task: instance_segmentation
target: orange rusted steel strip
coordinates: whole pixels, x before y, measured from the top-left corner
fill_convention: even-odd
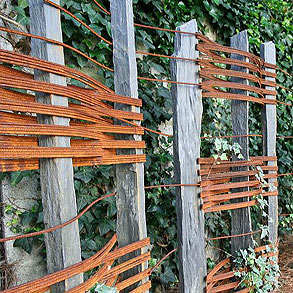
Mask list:
[[[103,155],[103,151],[100,149],[71,147],[30,147],[15,147],[7,146],[1,147],[0,145],[0,157],[5,159],[15,158],[17,159],[22,158],[26,159],[41,158],[67,158],[88,157],[100,157]]]
[[[150,238],[145,238],[145,239],[135,242],[124,247],[119,248],[115,251],[111,252],[105,257],[104,262],[108,262],[116,259],[126,254],[139,249],[150,245]]]
[[[2,110],[22,112],[51,115],[53,116],[66,117],[74,119],[78,119],[85,120],[92,122],[98,122],[102,119],[98,116],[97,112],[101,114],[98,110],[96,113],[92,110],[82,105],[77,105],[71,104],[71,107],[67,107],[50,105],[42,104],[34,102],[29,102],[19,101],[7,99],[5,95],[1,97],[3,97],[3,101],[0,102],[0,109]],[[139,113],[129,112],[118,110],[105,108],[102,115],[107,115],[111,116],[113,113],[117,118],[122,118],[136,120],[143,120],[143,115]]]
[[[73,163],[75,167],[79,166],[96,165],[106,165],[126,163],[132,163],[130,162],[140,163],[145,162],[147,156],[143,155],[120,155],[108,157],[104,156],[102,160],[94,158],[73,158]],[[6,172],[26,170],[34,170],[39,169],[38,159],[0,159],[0,172]]]
[[[116,155],[118,156],[104,157],[102,159],[102,165],[120,164],[125,163],[142,163],[146,161],[146,155]]]
[[[201,166],[201,168],[202,169],[198,170],[198,174],[202,176],[205,175],[215,174],[223,172],[227,172],[231,171],[231,169],[228,165],[228,167],[215,165],[214,165],[207,166]]]
[[[97,267],[102,264],[106,264],[126,254],[142,248],[150,244],[150,242],[148,238],[131,244],[111,252],[110,251],[116,242],[116,236],[114,236],[110,242],[99,252],[93,256],[86,260],[62,270],[57,272],[38,279],[16,287],[3,291],[7,293],[22,292],[41,292],[41,290],[49,287],[56,283],[72,277],[73,275],[81,273]],[[126,280],[120,284],[120,287],[127,285],[127,287],[133,284],[133,282],[137,280],[141,280],[141,274],[138,274],[132,278]],[[101,273],[101,269],[99,276],[94,276],[98,279],[102,279],[106,272],[107,266],[104,266]],[[87,290],[91,282],[80,284],[83,289]],[[80,289],[79,287],[77,288],[73,288],[71,292],[81,292],[74,289]],[[146,276],[149,272],[148,270],[142,273]],[[133,264],[133,261],[129,267],[130,269]]]
[[[233,161],[227,160],[221,160],[209,157],[210,158],[199,158],[198,161],[199,164],[208,165],[215,164],[213,163],[220,164],[229,164]],[[250,157],[250,160],[248,161],[240,161],[243,162],[249,162],[254,163],[255,161],[259,162],[272,161],[277,161],[277,157],[275,156],[257,156],[253,157]],[[239,162],[238,160],[237,162]]]
[[[237,281],[227,284],[218,286],[211,289],[207,291],[207,293],[211,293],[224,292],[226,290],[234,289],[238,287],[240,282],[241,281]]]
[[[79,285],[71,289],[64,291],[67,293],[73,293],[88,292],[95,284],[99,283],[101,279],[106,272],[108,268],[108,265],[104,264],[94,275]]]
[[[82,283],[73,288],[66,291],[64,292],[70,293],[74,293],[85,292],[93,287],[96,283],[100,283],[102,281],[100,281],[105,274],[109,268],[113,263],[113,261],[108,263],[103,264],[101,268],[96,272],[88,279]]]
[[[101,132],[115,133],[130,134],[143,134],[143,130],[141,128],[137,128],[129,126],[109,125],[86,124],[82,124],[78,126],[61,126],[55,125],[33,124],[22,124],[16,125],[5,123],[0,123],[1,127],[0,130],[0,134],[6,134],[39,135],[69,136],[81,137],[97,139],[101,139]]]
[[[106,137],[100,140],[82,139],[71,139],[71,146],[78,147],[88,147],[108,149],[127,148],[145,148],[145,141],[141,141],[115,140],[114,138],[110,139]],[[6,147],[25,147],[23,146],[32,147],[38,147],[37,137],[23,136],[18,136],[0,135],[0,144],[1,142],[0,149],[2,145]]]
[[[237,167],[244,166],[261,166],[263,163],[263,161],[259,160],[252,160],[250,161],[230,161],[224,162],[220,164],[205,164],[201,165],[201,169],[202,171],[211,170],[218,170],[220,171],[224,169],[225,168],[229,168],[237,166]],[[200,172],[200,173],[202,176],[202,172]],[[205,174],[203,174],[203,175],[207,175]]]
[[[205,191],[217,191],[230,188],[248,187],[256,187],[260,185],[260,183],[258,180],[255,180],[251,181],[237,182],[222,184],[217,184],[209,186],[203,187],[202,189],[203,193]]]
[[[217,79],[218,80],[207,80],[207,81],[203,83],[201,88],[204,90],[213,90],[214,87],[223,87],[231,89],[241,89],[256,93],[260,95],[262,99],[264,94],[275,95],[277,94],[277,92],[273,90],[268,90],[262,89],[258,87],[250,85],[241,84],[228,81],[221,81]]]
[[[257,204],[257,200],[251,200],[253,201],[244,202],[229,204],[221,205],[213,207],[208,208],[204,211],[207,213],[208,212],[214,212],[228,210],[238,209],[241,208],[253,206]]]
[[[211,201],[226,200],[240,197],[252,197],[257,195],[260,194],[261,191],[257,189],[258,190],[246,191],[234,193],[231,193],[222,195],[220,194],[221,195],[203,197],[203,203]]]
[[[105,42],[110,45],[113,43],[104,38],[95,31],[81,20],[69,11],[65,9],[59,5],[49,0],[42,0],[46,3],[49,4],[54,7],[60,10],[69,15],[73,18],[80,23],[89,30],[95,35],[99,38]]]
[[[212,277],[222,268],[226,265],[230,263],[230,258],[227,258],[225,259],[216,265],[210,272],[207,276],[207,283],[211,282]]]
[[[73,51],[84,57],[97,65],[109,71],[113,72],[114,70],[104,65],[85,54],[79,50],[71,46],[61,42],[51,39],[39,36],[24,32],[11,29],[4,27],[0,27],[0,31],[4,31],[9,33],[16,34],[41,40],[64,47]]]
[[[202,188],[207,187],[213,185],[227,183],[230,181],[231,177],[227,177],[229,178],[223,178],[211,179],[207,178],[207,179],[201,181],[200,185]]]
[[[142,293],[147,292],[147,290],[151,289],[151,281],[149,281],[141,285],[135,289],[129,292],[132,293]]]
[[[222,273],[220,274],[212,277],[210,281],[210,282],[221,281],[221,280],[233,278],[236,271],[228,271],[230,272]],[[243,271],[243,269],[241,270],[236,270],[239,271]]]
[[[236,193],[231,193],[222,195],[210,196],[204,198],[204,203],[215,202],[215,203],[219,201],[228,201],[232,199],[239,198],[247,197],[251,197],[259,195],[261,195],[264,197],[272,196],[276,196],[278,195],[278,191],[276,191],[261,193],[261,190],[255,190],[251,191]],[[205,206],[206,205],[203,205],[203,209]]]
[[[257,174],[257,171],[253,171],[255,170],[251,171],[245,171],[231,172],[217,173],[208,175],[204,175],[201,177],[203,182],[207,180],[211,180],[211,181],[222,178],[233,178],[237,177],[252,176]]]
[[[21,285],[19,285],[7,290],[2,291],[8,293],[20,293],[35,292],[43,288],[47,288],[52,285],[59,282],[67,279],[71,277],[84,271],[90,270],[100,264],[115,244],[117,239],[115,234],[110,241],[98,252],[94,255],[88,259],[80,262],[69,267],[59,271]]]
[[[255,71],[263,76],[272,76],[272,73],[268,73],[261,68],[265,65],[271,68],[274,65],[265,63],[261,58],[257,57],[251,53],[228,47],[222,46],[214,42],[199,34],[196,34],[203,43],[198,45],[198,49],[209,56],[218,59],[215,61],[221,62],[220,58],[217,53],[214,53],[214,51],[220,51],[228,53],[236,53],[248,57],[252,63],[237,60],[233,60],[229,58],[221,58],[223,63],[224,61],[227,65],[228,60],[232,64],[238,63],[243,66]],[[96,32],[81,20],[67,10],[60,6],[48,0],[43,0],[46,2],[69,15],[79,22],[88,29],[99,38],[111,45],[113,44],[104,38]],[[267,90],[262,88],[261,84],[267,83],[264,79],[259,78],[256,80],[255,77],[251,77],[252,81],[258,81],[259,87],[248,86],[252,92],[257,92],[263,96]],[[215,82],[218,78],[215,79],[211,73],[204,72],[203,74],[207,77],[211,79]],[[146,79],[152,81],[160,81],[160,80],[138,77],[140,79]],[[250,101],[255,101],[263,104],[263,101],[258,100],[254,99],[250,99]],[[224,71],[220,72],[221,69],[219,68],[218,74],[222,73],[224,76]],[[265,102],[273,103],[273,100],[266,100]],[[166,81],[171,83],[174,81]],[[205,86],[206,86],[208,82],[205,82]],[[213,84],[213,86],[217,86],[217,84]],[[183,82],[182,82],[182,84],[188,84]],[[211,88],[209,92],[213,91]],[[150,54],[151,55],[158,55],[156,54]],[[223,97],[224,98],[228,98],[227,96]],[[154,29],[160,29],[159,27]],[[212,67],[216,67],[213,64]],[[241,99],[244,99],[243,95]],[[229,83],[231,88],[231,83]],[[207,63],[204,64],[207,66]]]
[[[137,274],[132,277],[129,278],[116,284],[115,287],[116,287],[118,291],[120,291],[142,280],[149,276],[151,268],[150,270],[150,268]]]
[[[229,188],[227,189],[219,190],[219,191],[217,190],[213,191],[209,191],[201,192],[201,198],[204,198],[210,196],[215,196],[217,195],[229,193],[232,190]]]
[[[286,72],[274,64],[271,64],[264,61],[264,60],[257,56],[253,55],[253,54],[242,50],[236,49],[229,47],[222,46],[199,33],[194,33],[182,31],[179,31],[171,29],[158,27],[155,27],[147,25],[134,23],[134,26],[146,28],[161,31],[184,34],[193,35],[195,36],[206,44],[210,46],[209,49],[228,53],[233,53],[235,54],[244,56],[250,58],[253,63],[257,64],[261,67],[266,67],[280,70],[286,74],[290,76],[290,74]],[[110,12],[106,11],[103,7],[103,11],[110,15]],[[97,0],[94,0],[95,3],[97,3]],[[100,7],[101,9],[100,4],[96,4]]]
[[[261,166],[262,170],[265,171],[278,171],[278,166]]]
[[[261,105],[266,104],[275,104],[277,103],[275,100],[269,99],[256,98],[256,97],[239,94],[233,94],[228,92],[217,90],[213,91],[205,91],[202,93],[202,97],[205,98],[218,98],[232,100],[239,100],[255,102],[261,104]]]
[[[123,262],[120,264],[108,270],[103,277],[102,280],[104,282],[109,279],[111,279],[115,276],[117,276],[124,272],[137,266],[151,259],[150,252],[149,252],[142,254],[127,261]]]
[[[104,12],[109,15],[110,15],[110,12],[108,11],[99,3],[98,2],[97,0],[93,0],[96,5]]]
[[[146,155],[115,155],[108,157],[103,155],[102,159],[93,157],[94,158],[73,158],[73,167],[84,166],[107,165],[127,163],[142,163],[146,161]],[[24,171],[25,170],[35,170],[39,169],[39,163],[38,159],[0,159],[0,172]]]
[[[246,233],[239,234],[233,235],[228,235],[217,237],[210,238],[205,241],[221,240],[224,239],[228,239],[233,238],[246,236],[255,234],[260,233],[261,233],[261,230],[257,230],[255,231],[254,231]]]
[[[10,64],[37,69],[43,70],[52,73],[72,78],[78,80],[87,85],[95,89],[100,92],[106,92],[110,94],[114,94],[114,92],[98,81],[87,75],[75,69],[71,68],[58,64],[26,55],[17,52],[13,52],[0,49],[0,61]],[[26,73],[26,77],[31,76],[31,74]]]
[[[2,86],[28,90],[64,96],[70,98],[95,106],[101,106],[97,101],[100,95],[101,99],[108,100],[112,102],[128,104],[132,105],[141,106],[141,100],[137,99],[134,101],[130,98],[122,100],[118,97],[112,94],[111,99],[106,97],[101,94],[75,87],[65,86],[47,83],[42,81],[33,80],[21,78],[16,78],[9,76],[2,75],[0,71],[0,85]]]
[[[36,236],[54,231],[66,226],[76,221],[94,205],[98,202],[106,198],[111,197],[115,195],[115,193],[110,193],[112,194],[108,194],[97,199],[90,204],[80,213],[75,217],[68,221],[60,225],[50,228],[35,232],[14,236],[9,237],[5,238],[0,238],[0,243],[9,241],[13,240],[26,238]]]
[[[277,159],[277,156],[255,156],[250,158],[252,161],[257,160],[262,160],[263,162],[272,161],[277,161],[278,157]]]

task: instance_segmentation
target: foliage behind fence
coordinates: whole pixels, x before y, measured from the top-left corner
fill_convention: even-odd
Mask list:
[[[207,14],[213,30],[221,42],[227,42],[227,38],[239,30],[246,28],[251,36],[250,41],[253,52],[257,52],[259,44],[266,39],[274,39],[278,50],[278,60],[284,68],[289,71],[292,64],[292,35],[290,35],[291,26],[289,20],[292,13],[291,1],[264,1],[260,3],[256,1],[221,1],[217,0],[195,3],[172,1],[165,2],[143,0],[136,3],[137,20],[156,26],[174,27],[179,22],[183,22],[193,17],[199,19],[199,24],[202,30],[206,32],[205,20]],[[160,245],[154,250],[154,257],[158,258],[176,246],[175,216],[170,217],[170,213],[174,213],[174,202],[172,192],[165,190],[148,191],[149,230],[153,232],[152,241]],[[154,139],[146,136],[148,151],[147,171],[146,178],[149,184],[169,183],[172,172],[171,157],[168,151],[171,139],[162,138]],[[157,125],[170,119],[170,95],[168,91],[152,84],[151,82],[141,82],[140,95],[144,101],[145,125],[155,129]],[[111,65],[111,53],[107,44],[97,43],[89,35],[85,29],[77,29],[81,25],[65,16],[64,25],[65,41],[72,43],[74,47],[85,50],[105,63]],[[204,132],[222,135],[231,132],[229,126],[229,102],[213,101],[207,100],[205,104],[206,118],[203,126]],[[88,12],[90,24],[106,37],[110,36],[109,16],[97,14],[95,8],[87,2],[73,1],[66,1],[65,5],[74,13],[87,17],[81,12]],[[173,45],[173,38],[172,34],[161,32],[152,32],[139,28],[137,32],[137,42],[142,44],[151,50],[155,48],[164,54],[169,54]],[[157,68],[154,77],[161,77],[169,74],[169,64],[164,59],[153,61],[142,59],[138,64],[141,75],[148,73],[151,67]],[[279,140],[278,145],[281,173],[290,172],[290,166],[292,162],[292,144],[284,140]],[[292,135],[291,130],[285,125],[290,125],[293,110],[281,106],[278,110],[279,121],[278,130],[280,135]],[[76,185],[80,186],[79,182],[86,180],[89,190],[81,190],[83,195],[88,194],[97,186],[92,174],[99,171],[82,168],[77,173],[76,181]],[[175,275],[171,272],[176,272],[175,262],[171,259],[163,268],[160,277],[165,281],[176,281]],[[281,187],[281,204],[283,212],[293,212],[290,202],[290,190]],[[217,236],[227,232],[227,222],[216,215],[208,221],[219,223],[216,227],[211,228]],[[87,64],[85,60],[73,53],[66,52],[67,58],[73,66],[81,67]],[[108,86],[112,86],[111,73],[107,73],[101,70],[96,71],[101,81],[105,81]],[[205,156],[210,154],[214,149],[213,143],[208,141],[202,143]],[[260,121],[252,117],[250,123],[252,132],[258,132],[260,128]],[[260,149],[260,141],[257,137],[252,139],[252,150],[256,155]],[[280,73],[277,80],[286,86],[290,88],[290,81],[284,74]],[[19,8],[19,20],[24,19],[25,0]],[[293,96],[280,89],[281,99],[289,99]],[[108,182],[111,172],[105,169],[102,173]],[[287,187],[293,187],[285,177],[280,183],[285,182]],[[109,215],[111,215],[112,204],[107,205]],[[213,106],[217,106],[217,111],[212,111]],[[254,107],[251,111],[255,113],[258,108]],[[104,185],[98,182],[98,187]],[[82,38],[84,42],[77,42]],[[106,8],[109,3],[105,2]]]

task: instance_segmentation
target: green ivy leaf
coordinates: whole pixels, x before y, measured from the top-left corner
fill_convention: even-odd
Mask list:
[[[18,184],[24,177],[24,173],[21,171],[14,171],[16,172],[11,172],[10,175],[10,180],[11,178],[10,182],[12,186],[14,186]]]
[[[171,283],[176,282],[176,277],[172,270],[169,266],[164,266],[164,273],[160,274],[160,278],[163,283]]]
[[[28,1],[26,0],[18,0],[18,7],[23,8],[23,9],[28,7]]]
[[[5,172],[0,172],[0,182],[6,177],[7,173]]]
[[[77,179],[78,179],[84,182],[85,183],[89,183],[94,177],[94,173],[88,168],[84,169],[82,169],[76,173],[74,174],[74,178]]]
[[[31,254],[33,247],[34,241],[34,237],[27,237],[29,238],[17,239],[15,240],[13,244],[13,247],[17,247],[21,248],[29,254]]]
[[[95,292],[100,293],[116,293],[118,292],[116,288],[114,287],[109,287],[104,284],[97,284],[95,288]]]

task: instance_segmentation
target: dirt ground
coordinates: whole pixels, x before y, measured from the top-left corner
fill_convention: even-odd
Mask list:
[[[279,248],[280,253],[279,254],[279,267],[280,265],[281,274],[280,281],[281,285],[280,289],[276,292],[289,293],[293,293],[293,236],[289,236],[291,237],[285,238],[286,239],[280,241]]]

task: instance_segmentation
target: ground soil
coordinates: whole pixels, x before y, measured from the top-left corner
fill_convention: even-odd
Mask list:
[[[289,293],[293,293],[293,236],[290,236],[280,241],[279,248],[279,264],[281,272],[280,280],[281,286],[279,290],[276,292]]]

